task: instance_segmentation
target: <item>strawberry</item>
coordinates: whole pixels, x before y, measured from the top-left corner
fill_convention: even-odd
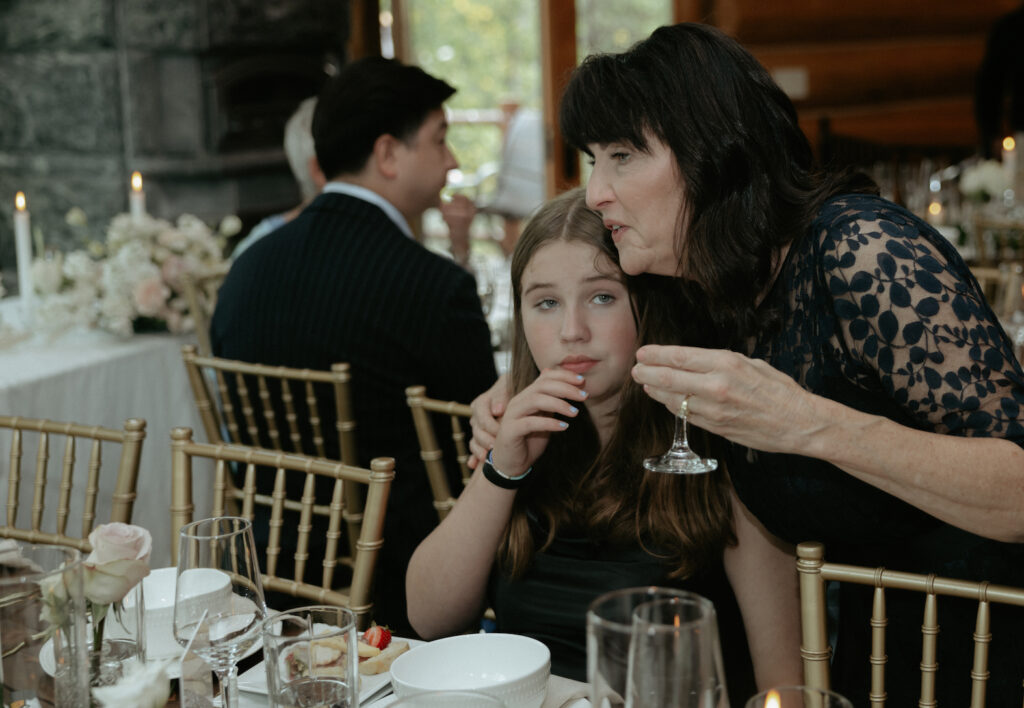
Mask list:
[[[362,641],[367,644],[378,649],[383,650],[390,644],[392,637],[391,631],[385,627],[374,625],[364,632]]]

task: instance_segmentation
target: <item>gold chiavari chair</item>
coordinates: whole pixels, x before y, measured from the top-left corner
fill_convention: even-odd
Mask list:
[[[12,538],[32,543],[58,544],[89,552],[91,548],[87,538],[95,525],[104,443],[110,443],[120,447],[118,470],[111,502],[110,522],[131,523],[141,453],[146,423],[140,419],[127,419],[122,430],[62,422],[13,416],[0,416],[0,427],[11,430],[11,441],[7,504],[4,525],[0,526],[0,537]],[[22,480],[21,470],[26,432],[39,434],[35,457],[35,473],[31,480],[33,492],[29,523],[19,523],[19,502]],[[42,529],[49,483],[60,484],[54,531]],[[48,475],[51,446],[53,436],[63,439],[61,461],[59,480]],[[67,532],[73,501],[81,499],[81,527],[78,535]],[[78,465],[76,446],[79,440],[89,442],[87,464]]]
[[[939,667],[936,658],[939,629],[938,618],[938,598],[944,596],[977,600],[977,611],[974,632],[974,663],[969,675],[963,678],[971,681],[971,708],[984,708],[987,689],[989,644],[992,638],[990,615],[992,603],[1024,606],[1024,589],[891,570],[825,562],[824,546],[817,542],[800,543],[797,549],[801,604],[802,638],[801,652],[806,685],[827,689],[830,685],[829,667],[831,648],[827,642],[825,582],[830,581],[848,582],[874,587],[871,622],[872,648],[870,659],[871,675],[870,704],[873,708],[885,706],[885,672],[887,659],[885,651],[886,613],[886,588],[919,592],[924,595],[923,605],[920,706],[936,706],[935,675]],[[952,641],[967,639],[950,637]]]
[[[195,327],[200,353],[206,356],[212,355],[212,350],[209,335],[210,320],[216,304],[217,293],[230,267],[230,263],[225,263],[200,273],[187,273],[182,276],[182,287]]]
[[[355,430],[349,386],[351,369],[347,363],[337,363],[328,371],[261,365],[215,357],[200,356],[193,345],[184,345],[182,355],[197,407],[209,442],[247,445],[280,451],[298,453],[315,450],[317,457],[326,458],[325,430],[322,425],[321,405],[333,403],[341,461],[352,466],[358,465]],[[228,478],[228,495],[233,502],[241,502],[243,494]],[[348,537],[352,554],[358,533],[358,527],[350,526]],[[297,501],[287,500],[285,509],[298,511]],[[357,486],[347,490],[352,497],[363,492]],[[322,507],[318,505],[315,514],[324,516]],[[323,389],[318,396],[317,386],[329,389],[331,396]]]
[[[977,266],[971,269],[997,317],[1009,319],[1024,300],[1024,293],[1022,289],[1024,285],[1024,265],[1005,263],[997,267]]]
[[[387,501],[394,476],[394,461],[390,458],[375,458],[367,469],[307,456],[236,445],[196,443],[189,428],[176,428],[171,432],[172,461],[171,558],[177,558],[178,531],[193,520],[193,494],[212,495],[212,516],[228,514],[229,462],[244,465],[244,483],[241,489],[241,515],[253,521],[255,507],[261,501],[270,505],[268,541],[262,579],[265,590],[280,592],[320,604],[332,604],[348,607],[358,616],[361,629],[367,627],[372,619],[372,590],[379,551],[384,542],[383,531]],[[328,523],[322,566],[321,581],[319,585],[303,581],[307,565],[315,561],[310,556],[313,517],[316,507],[314,491],[318,478],[333,481],[331,504],[317,510],[327,515]],[[302,478],[302,498],[298,504],[299,518],[295,529],[285,529],[286,483],[289,476]],[[283,534],[297,534],[292,577],[280,577],[277,572]],[[195,457],[214,461],[211,484],[200,492],[193,475]],[[256,467],[274,469],[274,490],[268,499],[256,492]],[[354,551],[347,555],[339,549],[343,522],[355,529]],[[340,565],[351,567],[351,583],[347,588],[335,589],[335,572]],[[350,494],[352,487],[362,487],[363,494]]]
[[[413,386],[406,389],[407,403],[411,411],[421,451],[420,455],[426,468],[434,500],[434,505],[441,520],[445,519],[455,502],[449,484],[441,447],[438,443],[430,413],[437,413],[449,416],[456,457],[463,483],[467,483],[472,473],[467,463],[469,455],[466,436],[463,426],[463,421],[467,422],[472,413],[470,406],[465,404],[428,398],[424,386]]]
[[[1014,261],[1024,258],[1024,221],[994,218],[978,215],[971,221],[971,237],[973,241],[979,265],[993,267],[1004,261]]]

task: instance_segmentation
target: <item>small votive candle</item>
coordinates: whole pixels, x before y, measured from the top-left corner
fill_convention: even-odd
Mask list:
[[[30,303],[34,298],[34,288],[32,274],[32,254],[30,217],[24,192],[18,191],[15,198],[14,222],[19,294],[23,303]]]
[[[146,214],[145,192],[143,188],[143,183],[141,173],[135,170],[131,177],[131,188],[129,194],[130,216],[136,221],[141,221]]]
[[[838,694],[830,691],[803,686],[789,686],[772,688],[757,694],[747,701],[744,708],[805,708],[805,706],[815,706],[815,708],[853,708],[852,702]]]

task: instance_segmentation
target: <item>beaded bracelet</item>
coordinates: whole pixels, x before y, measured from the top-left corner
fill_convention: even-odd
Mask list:
[[[487,457],[482,466],[483,474],[488,481],[497,486],[504,489],[516,489],[522,485],[532,470],[532,467],[528,468],[523,474],[515,477],[510,477],[504,474],[493,466],[493,450],[488,453]]]

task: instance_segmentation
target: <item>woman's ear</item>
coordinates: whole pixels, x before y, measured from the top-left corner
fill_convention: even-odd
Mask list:
[[[399,173],[398,151],[402,142],[390,134],[382,134],[375,140],[371,157],[378,173],[389,179],[395,178]]]

